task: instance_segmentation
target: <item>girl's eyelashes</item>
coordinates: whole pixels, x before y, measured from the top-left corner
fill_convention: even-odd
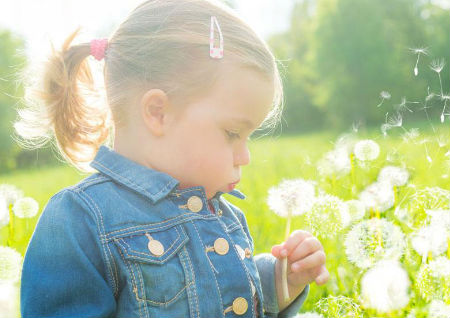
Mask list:
[[[239,139],[240,137],[241,136],[237,133],[232,132],[227,130],[225,130],[226,133],[230,139]]]

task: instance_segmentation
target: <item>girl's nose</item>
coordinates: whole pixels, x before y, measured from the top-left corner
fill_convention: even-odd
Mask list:
[[[250,161],[250,153],[246,144],[243,146],[239,147],[239,148],[235,154],[235,165],[238,166],[248,165]]]

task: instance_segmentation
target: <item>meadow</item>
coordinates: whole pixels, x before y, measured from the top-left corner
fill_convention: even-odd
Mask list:
[[[450,152],[448,123],[444,123],[431,130],[428,124],[418,130],[403,127],[391,130],[386,137],[377,129],[365,130],[355,129],[342,134],[330,131],[298,136],[273,136],[250,140],[249,145],[251,156],[250,165],[243,167],[241,181],[237,188],[247,196],[244,201],[225,193],[227,199],[241,208],[245,213],[255,245],[254,254],[270,252],[272,245],[282,243],[287,220],[272,210],[267,202],[269,189],[277,186],[286,180],[313,181],[317,197],[308,213],[293,216],[290,230],[303,229],[311,232],[321,240],[327,256],[326,266],[331,276],[327,284],[320,286],[312,283],[310,293],[301,311],[305,317],[448,317],[450,299],[449,282],[436,276],[424,273],[423,267],[439,259],[447,271],[450,254],[449,244],[437,251],[432,249],[425,255],[420,254],[421,249],[411,243],[418,230],[431,222],[427,212],[431,210],[443,211],[450,219]],[[15,241],[10,239],[7,243],[23,255],[32,230],[43,208],[52,195],[86,177],[70,167],[62,165],[0,175],[0,184],[11,184],[22,190],[25,196],[34,198],[39,203],[39,213],[27,221],[28,231]],[[345,243],[350,231],[363,222],[375,219],[384,220],[402,232],[405,245],[399,253],[388,254],[389,247],[396,244],[390,236],[392,232],[378,225],[379,234],[371,238],[370,225],[365,230],[366,236],[359,240],[368,240],[362,249],[368,254],[355,254],[367,258],[365,267],[360,265],[349,249],[357,247]],[[392,185],[395,196],[392,202],[383,208],[364,203],[367,197],[360,197],[361,193],[378,179],[380,170],[386,166],[395,166],[407,172],[403,184]],[[398,274],[389,282],[389,268],[384,269],[386,286],[372,286],[379,295],[363,290],[362,283],[364,276],[382,260],[399,261],[385,266],[399,265],[407,276],[402,281]],[[371,140],[379,146],[379,154],[369,160],[360,160],[362,154],[355,153],[355,145],[361,140]],[[351,218],[344,223],[340,218],[341,203],[357,200],[367,205],[362,211],[346,210]],[[18,218],[12,213],[8,231],[14,231],[14,227],[24,227],[24,219]],[[339,159],[329,151],[346,148],[344,158]],[[384,295],[398,301],[383,300]],[[381,193],[376,204],[384,200]],[[445,244],[450,238],[449,228],[446,237]],[[365,148],[367,154],[374,150]],[[394,289],[397,295],[391,295]]]

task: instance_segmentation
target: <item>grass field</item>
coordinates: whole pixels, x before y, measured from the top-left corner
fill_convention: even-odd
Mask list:
[[[270,210],[266,202],[269,188],[278,184],[285,179],[301,178],[315,180],[321,189],[344,200],[357,199],[357,194],[377,179],[378,171],[385,165],[405,166],[409,173],[408,186],[398,187],[396,204],[403,198],[402,205],[407,205],[412,188],[416,191],[428,187],[438,187],[449,190],[450,186],[449,169],[449,128],[442,125],[436,134],[429,130],[418,137],[407,142],[394,132],[388,138],[384,138],[377,130],[355,133],[356,138],[361,139],[371,138],[380,145],[380,153],[377,159],[364,166],[354,163],[352,175],[348,174],[340,178],[320,176],[316,168],[318,162],[325,153],[333,149],[338,133],[328,132],[299,136],[262,138],[250,142],[251,162],[249,166],[243,167],[241,182],[237,188],[247,196],[244,201],[229,195],[225,195],[227,199],[241,208],[245,213],[255,245],[255,253],[270,252],[272,245],[283,242],[286,220]],[[429,301],[420,296],[420,291],[413,285],[419,268],[421,257],[410,247],[400,260],[406,269],[412,284],[410,301],[407,306],[386,313],[363,307],[359,300],[361,292],[360,281],[365,271],[358,268],[347,259],[344,246],[345,235],[350,227],[333,237],[321,239],[327,256],[327,267],[331,275],[330,281],[326,285],[320,286],[312,284],[310,294],[301,311],[320,311],[317,302],[322,299],[321,308],[328,308],[328,314],[323,317],[427,317]],[[40,203],[40,212],[52,195],[65,187],[74,184],[85,177],[66,165],[52,168],[43,168],[38,170],[20,171],[0,175],[0,183],[12,184],[22,189],[26,195],[34,198]],[[303,215],[292,218],[291,231],[298,229],[309,230],[307,218]],[[407,233],[412,231],[395,217],[393,207],[380,215],[398,225]],[[361,309],[353,309],[351,301]],[[344,296],[349,298],[333,298],[329,296]],[[445,298],[448,306],[450,299]],[[368,213],[364,219],[369,219]]]

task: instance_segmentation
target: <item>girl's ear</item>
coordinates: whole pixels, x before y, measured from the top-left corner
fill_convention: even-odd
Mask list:
[[[142,97],[141,101],[140,106],[142,117],[146,126],[151,132],[154,136],[162,136],[164,133],[166,121],[165,120],[165,116],[167,115],[169,106],[170,104],[167,96],[165,92],[160,89],[151,89],[145,93]]]

